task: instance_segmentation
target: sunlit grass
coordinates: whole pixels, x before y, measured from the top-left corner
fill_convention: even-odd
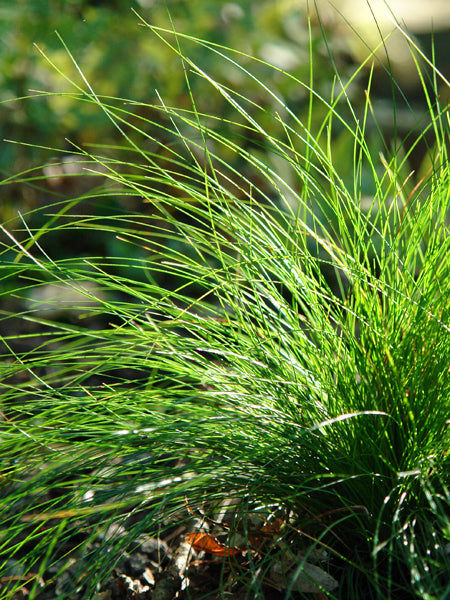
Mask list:
[[[89,214],[89,197],[61,201],[42,210],[47,222],[34,230],[27,225],[34,215],[25,215],[19,232],[2,225],[4,278],[23,312],[2,315],[6,332],[2,357],[1,486],[0,570],[6,598],[32,580],[30,598],[39,595],[41,578],[53,563],[59,573],[68,568],[70,553],[87,553],[74,579],[79,593],[91,598],[122,553],[142,532],[153,533],[192,517],[185,506],[199,507],[214,520],[223,499],[235,498],[236,521],[249,543],[247,567],[230,565],[255,597],[262,597],[263,573],[270,581],[273,564],[286,551],[278,540],[271,553],[257,557],[252,549],[249,513],[284,516],[280,533],[292,554],[327,549],[326,568],[340,585],[327,593],[330,598],[446,598],[450,528],[448,515],[449,433],[449,173],[447,160],[448,114],[436,94],[425,88],[434,140],[423,160],[423,174],[411,173],[408,160],[418,141],[392,150],[366,133],[371,111],[370,81],[363,110],[353,110],[338,72],[331,98],[322,98],[310,87],[310,122],[304,123],[261,81],[261,93],[271,101],[262,108],[214,80],[183,52],[183,43],[199,44],[251,77],[251,65],[244,68],[233,51],[156,28],[152,31],[179,54],[189,91],[192,77],[202,77],[233,106],[237,118],[226,138],[220,133],[220,116],[199,114],[192,93],[190,109],[167,105],[162,98],[148,108],[166,143],[146,136],[150,119],[133,115],[133,103],[98,96],[77,65],[81,83],[74,83],[74,96],[99,108],[123,133],[124,148],[74,148],[85,170],[97,175],[99,165],[112,188],[93,192],[107,201],[119,194],[142,199],[152,208],[145,214]],[[47,236],[82,234],[114,239],[116,255],[59,258],[46,251]],[[129,533],[112,541],[99,535],[110,523],[122,523]],[[337,169],[336,138],[347,151],[345,173]],[[58,283],[45,307],[36,290]],[[68,292],[76,294],[77,312],[65,304]],[[286,596],[296,595],[294,578],[285,583]],[[310,130],[315,113],[324,115],[313,136]],[[353,121],[341,117],[342,105],[353,114]],[[253,135],[258,141],[251,147],[240,143]],[[133,142],[136,133],[146,142]],[[20,321],[20,334],[12,329]]]

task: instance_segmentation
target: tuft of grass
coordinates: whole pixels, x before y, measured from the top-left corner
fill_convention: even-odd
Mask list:
[[[20,311],[2,311],[1,469],[0,566],[2,597],[11,598],[26,585],[31,599],[44,594],[41,583],[70,572],[72,584],[57,597],[94,597],[122,555],[143,533],[157,535],[193,518],[185,504],[215,520],[226,500],[233,501],[234,526],[245,534],[244,562],[226,558],[233,577],[217,583],[224,594],[243,581],[250,597],[263,597],[263,584],[273,578],[273,564],[294,555],[298,576],[312,552],[327,550],[326,569],[340,585],[334,590],[323,587],[329,598],[447,598],[449,555],[449,404],[450,326],[448,114],[437,93],[439,73],[433,70],[430,83],[418,48],[412,47],[428,107],[426,124],[419,122],[406,141],[389,147],[377,131],[369,81],[363,106],[354,108],[338,72],[328,99],[314,90],[314,61],[309,84],[295,82],[309,92],[308,118],[303,122],[279,95],[259,81],[263,103],[240,95],[211,77],[183,50],[185,43],[200,46],[250,79],[252,59],[217,45],[144,24],[179,56],[188,91],[192,78],[202,78],[234,108],[235,118],[221,134],[221,116],[200,113],[193,93],[190,107],[169,106],[162,97],[136,111],[133,102],[98,96],[73,58],[78,74],[72,95],[102,111],[123,135],[124,147],[74,148],[75,161],[85,176],[102,174],[112,184],[77,199],[61,199],[36,212],[45,224],[31,225],[36,214],[27,214],[14,232],[4,223],[1,265],[5,294],[13,296]],[[49,240],[99,235],[109,240],[110,255],[55,257],[48,252]],[[252,546],[254,514],[269,523],[277,516],[282,524],[270,552],[258,554]],[[106,206],[118,196],[144,201],[142,213],[114,210],[96,216],[89,204],[101,198]],[[421,172],[410,171],[410,155],[426,140]],[[286,598],[300,595],[293,576],[282,585]],[[39,185],[39,174],[24,173],[23,184]],[[127,535],[104,535],[120,522]],[[145,134],[157,127],[162,133],[158,140]],[[72,557],[78,556],[79,571],[74,573]]]

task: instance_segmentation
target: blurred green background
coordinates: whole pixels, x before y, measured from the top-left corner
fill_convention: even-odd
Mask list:
[[[271,63],[302,81],[309,82],[310,50],[306,0],[215,1],[155,0],[18,0],[14,2],[0,0],[0,172],[7,185],[3,185],[0,207],[0,220],[12,226],[17,223],[17,214],[36,210],[59,198],[72,197],[86,191],[86,185],[99,185],[100,180],[67,184],[67,180],[50,177],[60,172],[42,166],[53,161],[61,162],[61,155],[52,148],[67,153],[67,170],[74,147],[92,144],[112,145],[121,143],[119,133],[98,108],[57,93],[73,91],[72,86],[43,57],[34,44],[69,78],[82,84],[80,77],[56,33],[61,36],[97,94],[118,97],[146,103],[158,102],[157,92],[167,105],[190,109],[191,104],[180,59],[139,20],[137,13],[150,24],[168,28],[228,46]],[[314,59],[314,87],[318,94],[329,97],[336,67],[343,82],[347,81],[367,55],[366,41],[376,45],[379,39],[373,20],[347,0],[340,0],[344,20],[323,0],[319,3],[320,19],[311,11],[311,47]],[[395,92],[398,116],[395,133],[392,129],[392,88],[383,69],[383,51],[377,64],[374,88],[379,101],[374,103],[377,120],[385,136],[386,147],[407,132],[426,114],[426,106],[413,65],[402,62],[402,46],[393,35],[391,65],[399,79],[400,87]],[[272,99],[254,81],[200,46],[189,45],[185,48],[191,58],[212,76],[250,100],[269,134],[277,135],[282,131],[277,119],[270,117]],[[238,60],[280,97],[306,123],[308,113],[308,95],[304,88],[279,72],[240,56]],[[445,10],[446,1],[435,0],[419,10],[406,12],[416,15],[412,27],[424,48],[430,45],[431,15],[440,26],[434,33],[437,61],[443,70],[447,69],[448,31],[445,18],[437,10]],[[237,118],[234,110],[199,77],[191,77],[191,86],[199,109],[224,118],[216,126],[227,136],[226,118]],[[133,197],[100,197],[89,202],[93,215],[116,210],[139,211],[149,209]],[[343,130],[333,132],[337,167],[352,177],[353,167],[348,158],[353,139]],[[348,88],[348,95],[356,111],[363,106],[369,69],[363,69]],[[274,166],[275,157],[266,151],[263,141],[249,137],[240,142]],[[42,181],[25,184],[12,176],[33,168]],[[312,116],[312,130],[321,126],[325,110],[318,105]],[[154,118],[149,109],[127,106],[134,114]],[[57,94],[22,100],[38,90]],[[421,155],[412,167],[420,169]],[[106,254],[113,250],[104,246],[99,250]],[[265,114],[257,110],[258,105],[268,109]],[[149,129],[147,134],[157,136],[161,133]],[[234,156],[226,156],[231,163],[239,159]],[[380,144],[378,133],[371,143]],[[347,111],[343,98],[342,112]],[[282,173],[283,165],[275,165]],[[78,243],[73,251],[81,251]]]

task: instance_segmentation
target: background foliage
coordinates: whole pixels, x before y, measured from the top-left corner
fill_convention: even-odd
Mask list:
[[[138,103],[152,103],[160,96],[168,105],[189,108],[190,98],[177,55],[141,25],[134,10],[154,26],[167,26],[170,16],[175,30],[231,47],[243,53],[235,60],[245,65],[245,54],[265,59],[296,78],[291,79],[261,63],[251,65],[255,78],[265,80],[267,89],[281,97],[301,121],[308,122],[313,137],[322,125],[325,111],[319,104],[310,114],[307,89],[297,84],[297,80],[311,84],[319,95],[328,95],[333,86],[334,68],[338,69],[343,82],[352,81],[339,101],[344,117],[349,100],[353,108],[347,110],[347,119],[362,118],[369,67],[358,72],[357,59],[346,40],[348,35],[331,22],[325,42],[320,23],[314,17],[310,29],[306,20],[307,2],[220,2],[174,0],[166,2],[122,1],[111,2],[20,0],[0,3],[0,137],[17,143],[3,142],[0,157],[0,172],[9,184],[3,187],[0,217],[3,222],[15,222],[18,212],[37,211],[31,225],[40,225],[39,208],[58,196],[72,197],[102,183],[100,178],[67,181],[57,176],[76,170],[70,158],[78,147],[119,144],[120,134],[102,112],[64,92],[74,89],[43,58],[36,44],[62,73],[80,83],[80,78],[61,42],[65,42],[99,95],[130,99],[137,103],[126,108],[138,117],[153,118],[148,109]],[[385,147],[395,146],[407,134],[407,145],[414,144],[417,137],[411,130],[421,131],[426,124],[426,105],[423,97],[417,99],[412,88],[404,99],[400,89],[391,89],[380,62],[376,62],[373,88],[380,101],[372,106],[377,124],[368,117],[368,128],[374,131],[369,142],[382,151],[376,127],[382,127]],[[280,135],[281,123],[267,117],[264,108],[271,110],[273,99],[250,78],[245,78],[232,64],[217,60],[200,45],[192,45],[188,50],[193,60],[199,60],[210,74],[247,98],[249,112],[259,118],[269,135]],[[204,79],[197,77],[190,84],[200,112],[224,117],[214,125],[220,134],[231,135],[229,121],[233,109],[221,96],[210,94]],[[335,124],[332,134],[334,158],[344,177],[350,182],[353,175],[347,156],[354,142],[343,124]],[[109,193],[107,200],[100,194],[89,202],[92,212],[99,215],[121,208],[144,212],[150,208],[135,199]],[[96,240],[82,238],[67,244],[55,234],[53,253],[66,251],[111,254],[110,242],[100,235]],[[289,170],[258,135],[247,131],[236,144],[259,152],[260,159],[287,175]],[[35,167],[37,176],[42,174],[41,167],[46,161],[63,164],[43,171],[48,180],[23,183],[15,174]],[[409,159],[410,166],[417,169],[419,179],[428,167],[421,165],[424,148],[422,139],[418,149]],[[158,125],[147,123],[146,133],[167,142],[167,136]],[[239,170],[246,167],[232,151],[223,157]],[[394,95],[398,118],[395,123],[389,117]],[[365,190],[369,203],[374,190],[369,176]],[[310,71],[310,56],[314,56],[314,75]],[[31,95],[37,97],[21,102],[15,99]],[[295,189],[300,185],[295,181],[285,181]],[[50,96],[36,94],[33,90],[50,92]],[[139,135],[135,133],[135,142],[140,143]],[[161,161],[168,157],[162,150]]]

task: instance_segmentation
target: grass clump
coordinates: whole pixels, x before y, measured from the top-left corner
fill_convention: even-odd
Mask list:
[[[213,44],[151,27],[179,56],[188,91],[191,78],[201,77],[235,109],[235,121],[227,123],[227,136],[221,135],[220,116],[200,112],[193,94],[190,108],[169,107],[162,99],[133,113],[134,104],[97,95],[82,75],[72,94],[103,112],[123,134],[123,148],[74,149],[74,160],[86,175],[102,173],[111,184],[74,200],[61,199],[36,212],[44,224],[33,228],[34,212],[14,231],[4,224],[2,269],[8,295],[13,291],[20,312],[3,312],[0,567],[4,597],[12,597],[26,586],[30,598],[46,596],[44,580],[58,597],[95,597],[121,556],[144,534],[163,535],[201,511],[209,524],[226,512],[227,549],[238,546],[240,554],[229,553],[217,584],[219,597],[245,589],[248,597],[263,598],[270,585],[286,598],[321,591],[331,598],[444,598],[448,596],[449,490],[449,228],[448,114],[437,98],[437,71],[429,87],[417,48],[411,49],[424,82],[428,121],[409,134],[408,142],[389,145],[376,132],[369,81],[364,105],[354,109],[338,73],[329,99],[318,96],[312,82],[297,81],[310,95],[305,123],[260,80],[263,108],[212,78],[183,51],[184,44],[199,45],[250,78],[249,58]],[[51,238],[101,235],[118,251],[104,256],[52,256],[47,249]],[[144,202],[141,214],[110,209],[118,195]],[[410,156],[425,139],[428,147],[419,173],[409,171]],[[94,198],[108,207],[101,216],[89,212]],[[25,184],[38,185],[33,173],[22,176]],[[45,305],[36,290],[51,292]],[[145,135],[159,127],[161,139]],[[110,533],[121,524],[122,535]]]

